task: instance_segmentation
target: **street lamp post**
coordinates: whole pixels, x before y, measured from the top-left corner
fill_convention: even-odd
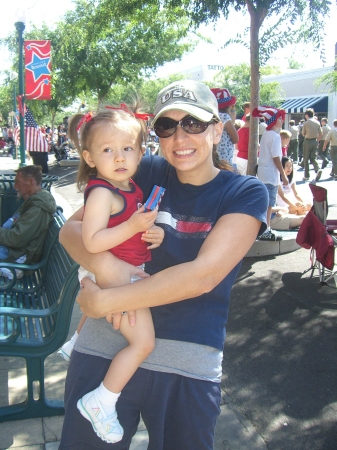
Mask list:
[[[22,109],[20,113],[20,157],[21,163],[20,161],[20,166],[25,166],[25,140],[24,117],[24,83],[23,60],[23,46],[24,42],[23,37],[23,32],[25,28],[25,19],[23,14],[17,14],[18,21],[15,22],[15,26],[18,34],[19,58],[19,68],[18,72],[19,80],[19,96],[21,96],[22,102]]]

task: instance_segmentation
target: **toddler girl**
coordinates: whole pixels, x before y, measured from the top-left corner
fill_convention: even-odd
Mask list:
[[[109,250],[117,257],[136,266],[141,266],[151,258],[150,251],[160,245],[164,236],[164,231],[154,224],[158,211],[144,212],[142,190],[130,179],[135,173],[142,156],[141,145],[144,140],[146,129],[144,120],[149,117],[144,114],[130,111],[125,104],[119,108],[106,107],[103,111],[97,113],[77,114],[71,118],[68,131],[70,138],[80,153],[81,158],[77,182],[79,189],[86,185],[84,193],[85,205],[82,226],[82,239],[88,251],[93,253]],[[105,442],[112,443],[120,441],[123,436],[123,429],[118,421],[115,406],[121,391],[139,366],[153,350],[155,341],[153,324],[150,309],[138,309],[136,324],[131,327],[128,322],[127,313],[122,317],[120,330],[129,344],[115,356],[101,385],[78,400],[77,406],[81,414],[90,421],[96,434]],[[77,336],[76,332],[74,338],[62,347],[61,352],[69,357]],[[79,274],[81,280],[86,275],[93,279],[93,275],[80,267]],[[86,317],[82,317],[78,332],[83,325]]]

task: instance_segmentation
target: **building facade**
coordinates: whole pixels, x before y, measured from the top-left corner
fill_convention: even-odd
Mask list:
[[[196,66],[184,71],[184,75],[186,76],[186,79],[190,79],[192,80],[201,82],[206,81],[212,81],[214,77],[220,70],[224,69],[225,66],[221,65],[203,64],[205,65],[202,65]]]
[[[294,70],[288,73],[263,77],[263,82],[279,82],[284,93],[284,102],[281,107],[286,110],[286,121],[285,126],[288,127],[289,122],[292,118],[297,123],[304,118],[304,111],[308,108],[313,108],[316,116],[320,119],[327,116],[330,127],[337,116],[337,94],[330,92],[332,87],[324,83],[319,83],[319,79],[323,76],[333,71],[335,67],[331,66],[329,67],[307,70]]]

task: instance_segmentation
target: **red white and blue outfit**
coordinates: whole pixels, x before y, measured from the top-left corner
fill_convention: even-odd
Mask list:
[[[92,178],[87,185],[84,192],[84,205],[86,205],[87,200],[92,190],[98,187],[107,189],[119,196],[124,200],[124,208],[119,212],[110,216],[107,226],[107,228],[112,228],[128,220],[134,212],[138,210],[139,204],[143,204],[143,193],[133,180],[129,181],[131,189],[130,191],[124,191],[115,187],[104,179],[96,178]],[[139,232],[124,242],[108,250],[118,258],[131,264],[136,266],[140,266],[151,259],[151,252],[147,248],[148,244],[141,239],[142,232]],[[79,272],[80,281],[85,276],[95,280],[93,274],[80,267]]]
[[[212,291],[195,298],[151,308],[156,337],[155,349],[141,365],[124,388],[116,405],[117,414],[124,431],[123,440],[115,444],[107,444],[100,440],[75,407],[78,399],[96,386],[104,376],[114,355],[127,344],[125,338],[104,319],[87,319],[77,340],[68,371],[65,394],[65,417],[60,450],[125,450],[129,448],[132,436],[136,433],[141,414],[150,435],[148,450],[213,450],[215,423],[220,411],[222,359],[228,313],[230,292],[240,268],[240,262]],[[135,180],[142,190],[145,197],[149,196],[154,183],[167,189],[160,204],[156,224],[165,230],[165,238],[160,247],[152,250],[152,259],[146,265],[146,272],[152,275],[169,267],[195,260],[202,245],[220,217],[234,213],[248,214],[262,222],[260,233],[266,229],[267,191],[264,185],[254,177],[241,176],[228,171],[220,171],[214,179],[201,186],[180,183],[174,168],[163,158],[150,156],[142,158]]]

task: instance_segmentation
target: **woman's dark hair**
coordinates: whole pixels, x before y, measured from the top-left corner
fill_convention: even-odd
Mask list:
[[[283,156],[282,159],[282,167],[284,168],[286,163],[289,161],[292,163],[293,166],[293,160],[292,162],[291,158]],[[291,183],[293,178],[293,169],[292,172],[287,176],[289,181],[289,183]],[[280,176],[280,178],[282,182],[282,178]]]
[[[212,154],[213,164],[215,167],[221,170],[228,170],[233,172],[234,170],[230,163],[229,163],[225,160],[220,160],[217,150],[217,145],[214,145],[213,148]]]

